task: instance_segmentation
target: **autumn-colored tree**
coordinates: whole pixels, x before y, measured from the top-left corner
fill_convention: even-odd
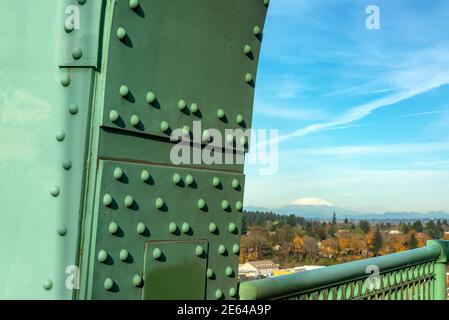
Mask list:
[[[303,239],[304,244],[303,245],[305,255],[309,257],[312,261],[315,261],[319,253],[318,243],[316,239],[312,237],[306,236],[304,236]]]
[[[321,253],[326,257],[331,257],[331,258],[337,255],[338,253],[339,248],[339,244],[337,239],[333,237],[331,237],[321,241]]]

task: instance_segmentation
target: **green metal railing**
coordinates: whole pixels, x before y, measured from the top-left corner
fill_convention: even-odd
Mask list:
[[[240,300],[290,299],[297,300],[446,300],[446,274],[449,252],[449,241],[437,240],[430,240],[426,247],[388,255],[351,262],[299,273],[251,281],[241,282],[239,290]]]

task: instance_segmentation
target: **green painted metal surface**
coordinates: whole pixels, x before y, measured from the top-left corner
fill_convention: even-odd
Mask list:
[[[351,262],[300,273],[253,281],[241,282],[239,290],[240,298],[244,300],[277,299],[335,300],[372,299],[395,300],[421,300],[446,299],[446,281],[445,274],[448,250],[448,241],[430,241],[426,247],[389,255]],[[374,279],[370,277],[376,269],[377,273]],[[444,277],[441,275],[444,269]]]

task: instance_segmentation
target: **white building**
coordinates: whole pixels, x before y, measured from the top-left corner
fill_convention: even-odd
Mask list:
[[[269,260],[262,260],[260,261],[251,261],[244,264],[239,265],[239,275],[247,278],[262,277],[267,277],[272,275],[274,270],[279,270],[279,265]]]

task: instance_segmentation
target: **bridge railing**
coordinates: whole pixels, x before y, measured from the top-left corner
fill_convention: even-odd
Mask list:
[[[447,296],[446,289],[446,274],[449,252],[449,241],[437,240],[427,241],[426,247],[393,254],[340,264],[309,271],[258,280],[241,282],[239,289],[239,296],[241,300],[290,299],[297,300],[431,300],[445,300]]]

